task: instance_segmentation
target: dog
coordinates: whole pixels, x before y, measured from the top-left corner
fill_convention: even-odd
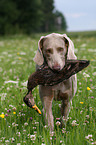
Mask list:
[[[77,59],[77,58],[74,53],[74,45],[73,43],[67,35],[65,34],[64,34],[53,33],[46,36],[42,36],[39,41],[38,44],[38,49],[34,58],[33,59],[33,60],[37,65],[36,69],[37,68],[43,64],[45,61],[49,67],[53,70],[58,72],[65,66],[67,58],[68,59]],[[57,100],[61,100],[61,116],[66,120],[70,111],[70,103],[72,103],[72,99],[76,92],[77,88],[77,78],[76,74],[75,74],[65,81],[62,82],[57,85],[53,86],[44,86],[40,85],[39,88],[39,92],[40,96],[43,106],[43,110],[46,120],[46,121],[50,127],[50,130],[53,131],[54,129],[54,121],[52,113],[52,102],[54,97],[56,101]]]

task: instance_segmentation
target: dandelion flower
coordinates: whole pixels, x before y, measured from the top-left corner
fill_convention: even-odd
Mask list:
[[[84,102],[80,102],[80,104],[84,104]]]
[[[13,112],[13,114],[16,114],[16,112]]]
[[[20,60],[21,60],[21,57],[17,58]]]
[[[3,114],[1,114],[0,117],[3,118],[6,116]]]
[[[17,52],[17,56],[18,55],[21,53]]]
[[[88,91],[91,90],[88,86],[87,89]]]

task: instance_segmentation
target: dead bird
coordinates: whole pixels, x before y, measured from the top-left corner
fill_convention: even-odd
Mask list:
[[[29,77],[27,86],[28,92],[26,96],[24,97],[24,101],[26,104],[28,106],[35,109],[40,115],[41,113],[41,112],[37,106],[36,106],[33,95],[32,96],[32,91],[37,85],[52,86],[56,85],[63,81],[68,79],[69,78],[73,75],[77,73],[89,65],[90,62],[87,60],[66,60],[66,64],[62,70],[58,71],[54,71],[50,68],[49,68],[47,64],[44,64],[39,67],[36,72],[32,73]]]

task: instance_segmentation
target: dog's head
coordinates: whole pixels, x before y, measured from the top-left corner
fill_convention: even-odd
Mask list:
[[[45,60],[46,62],[50,68],[54,70],[59,71],[65,66],[65,62],[67,58],[70,59],[72,59],[74,56],[74,60],[76,58],[74,54],[74,46],[72,42],[66,35],[67,34],[62,35],[54,33],[50,34],[46,36],[41,37],[38,44],[39,47],[35,56],[34,60],[38,65],[42,65],[44,62]],[[71,49],[69,50],[69,47]],[[68,52],[70,51],[71,51],[72,52]]]

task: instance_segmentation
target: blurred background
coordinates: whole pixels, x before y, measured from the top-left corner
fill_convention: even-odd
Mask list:
[[[0,0],[0,35],[9,34],[31,34],[35,32],[37,33],[40,32],[46,32],[75,31],[83,31],[96,30],[96,0],[79,0],[81,1],[73,0],[66,0],[68,1],[62,0]]]

